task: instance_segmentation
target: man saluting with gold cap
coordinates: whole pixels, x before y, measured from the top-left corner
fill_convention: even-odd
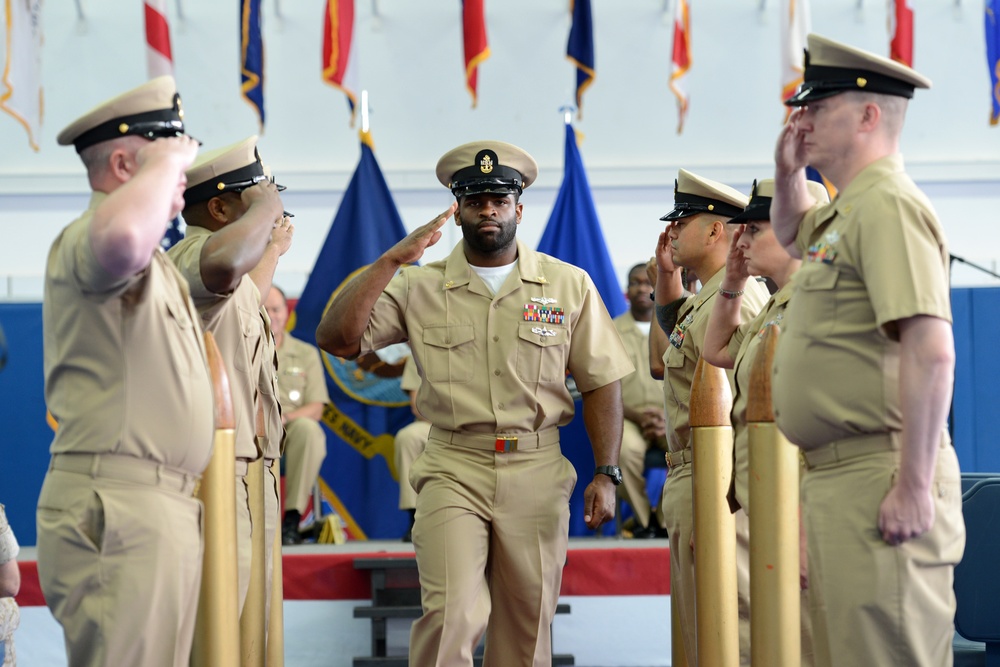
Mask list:
[[[52,245],[47,262],[43,311],[46,402],[58,425],[37,509],[39,578],[48,606],[63,628],[69,665],[147,665],[180,667],[188,665],[202,566],[201,503],[191,496],[196,482],[209,460],[213,437],[212,393],[199,322],[185,281],[158,247],[169,222],[183,208],[184,173],[195,158],[198,143],[184,135],[180,100],[171,77],[160,77],[98,106],[65,128],[57,137],[60,145],[74,144],[87,170],[92,196],[87,210],[61,232]]]
[[[437,164],[437,177],[457,197],[457,204],[392,247],[341,291],[316,330],[320,348],[347,358],[408,339],[422,378],[416,406],[432,425],[425,451],[412,465],[410,480],[417,494],[413,539],[421,582],[423,615],[411,628],[410,664],[471,666],[473,650],[489,624],[485,663],[527,667],[551,663],[550,624],[556,608],[568,539],[569,500],[577,474],[560,452],[558,428],[573,418],[573,403],[564,380],[569,369],[583,393],[584,417],[598,466],[585,492],[585,520],[593,529],[613,517],[623,414],[619,380],[634,369],[593,283],[584,271],[527,248],[514,238],[522,217],[521,192],[537,177],[537,163],[522,149],[503,142],[483,141],[463,145],[445,154]],[[440,229],[453,212],[464,238],[445,260],[406,269],[442,236]]]
[[[916,88],[930,88],[930,81],[908,67],[817,35],[809,35],[803,88],[786,103],[796,108],[778,139],[771,219],[778,238],[803,263],[796,276],[775,361],[773,399],[777,424],[791,441],[801,447],[806,466],[802,489],[817,665],[951,665],[955,598],[952,590],[953,568],[962,556],[965,541],[958,462],[946,428],[954,364],[946,240],[930,202],[905,173],[898,145],[907,105]],[[815,166],[840,192],[829,205],[819,205],[806,190],[805,164]]]

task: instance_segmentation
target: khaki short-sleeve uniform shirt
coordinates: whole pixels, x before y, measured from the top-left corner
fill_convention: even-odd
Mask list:
[[[904,172],[901,155],[884,157],[865,168],[830,204],[815,207],[803,218],[796,241],[804,260],[792,283],[795,289],[784,319],[784,325],[773,368],[772,397],[777,425],[792,442],[808,449],[860,435],[902,430],[899,390],[899,339],[895,321],[923,314],[951,321],[948,269],[949,256],[941,226],[929,201]]]
[[[137,457],[199,475],[208,463],[212,446],[214,425],[212,387],[207,367],[201,328],[184,279],[160,249],[155,251],[147,268],[135,275],[119,279],[108,274],[98,262],[90,244],[89,231],[94,212],[106,195],[94,192],[88,210],[61,232],[51,247],[47,263],[43,312],[46,404],[59,426],[50,449],[51,453],[105,453]]]
[[[664,390],[668,431],[668,448],[672,452],[690,448],[690,435],[689,406],[691,385],[698,360],[702,354],[705,336],[713,304],[725,273],[724,267],[702,285],[702,290],[687,299],[678,312],[677,321],[669,337],[669,343],[664,358]],[[741,304],[741,321],[748,321],[756,315],[768,298],[768,292],[761,282],[752,279],[747,282]],[[732,379],[731,371],[726,371]]]
[[[401,381],[401,389],[407,392],[418,391],[421,382],[419,372],[411,354],[405,361]]]
[[[569,423],[574,413],[573,399],[566,387],[566,370],[572,373],[581,392],[591,391],[623,377],[634,370],[614,325],[589,276],[578,268],[532,250],[517,241],[518,263],[495,296],[469,266],[461,242],[445,260],[418,267],[406,267],[393,279],[377,301],[360,345],[363,353],[408,340],[424,381],[418,390],[417,409],[435,426],[448,430],[481,433],[530,433]]]
[[[734,361],[733,375],[734,379],[733,405],[731,417],[734,433],[734,483],[735,497],[740,506],[749,514],[749,494],[748,490],[749,468],[749,430],[747,426],[746,412],[750,387],[750,376],[753,365],[761,346],[764,330],[771,325],[782,326],[785,311],[793,289],[791,281],[775,293],[753,320],[740,326],[731,339],[728,352]]]
[[[201,255],[203,247],[211,235],[209,230],[193,225],[187,227],[186,237],[168,250],[168,255],[190,285],[191,295],[205,329],[212,332],[224,360],[232,395],[235,424],[235,456],[241,459],[256,460],[261,454],[256,439],[256,403],[260,377],[265,355],[265,341],[269,334],[260,315],[259,291],[251,278],[244,275],[236,289],[228,294],[216,294],[205,287],[201,274]]]
[[[654,379],[649,372],[649,358],[648,335],[639,329],[631,312],[626,312],[613,320],[631,361],[636,370],[622,378],[621,383],[622,401],[625,406],[640,410],[649,407],[663,408],[663,392],[662,381]],[[653,322],[652,326],[659,326]]]
[[[315,347],[286,333],[281,346],[277,349],[278,367],[278,385],[280,393],[280,404],[283,412],[288,413],[312,403],[329,403],[329,397],[319,350]]]
[[[282,409],[280,404],[279,365],[276,346],[271,329],[271,322],[264,306],[259,306],[258,313],[262,326],[262,349],[260,371],[258,377],[258,401],[263,414],[265,430],[264,441],[259,444],[265,458],[275,460],[282,456],[285,430],[282,419]]]

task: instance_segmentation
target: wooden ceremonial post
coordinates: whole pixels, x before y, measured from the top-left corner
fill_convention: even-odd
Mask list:
[[[248,500],[252,526],[251,549],[251,563],[249,588],[240,619],[241,653],[243,667],[264,667],[266,656],[266,602],[271,593],[266,586],[266,549],[270,547],[265,540],[264,460],[261,456],[249,464],[246,479],[248,490]],[[256,420],[256,433],[259,438],[267,433],[262,409],[258,406]]]
[[[708,363],[702,358],[696,366],[690,397],[690,420],[692,435],[697,646],[699,664],[726,667],[739,665],[739,654],[735,519],[728,505],[727,497],[733,473],[733,437],[730,419],[732,396],[728,378],[723,370]]]
[[[771,367],[780,331],[776,324],[765,329],[763,342],[751,368],[747,413],[749,445],[750,536],[751,644],[752,664],[779,667],[798,666],[801,659],[800,613],[799,498],[799,464],[798,451],[775,426],[771,397]]]
[[[672,656],[671,667],[689,667],[685,651],[681,625],[679,604],[676,601],[675,596],[671,595],[671,650]]]
[[[239,663],[239,629],[236,525],[234,459],[235,423],[229,382],[220,353],[211,332],[204,332],[205,348],[213,385],[215,422],[215,431],[212,456],[203,474],[197,495],[204,505],[204,545],[202,578],[191,660],[192,667],[237,667]]]
[[[279,527],[275,532],[273,548],[272,584],[270,594],[269,618],[267,628],[266,667],[284,667],[283,614],[283,587],[282,532]]]

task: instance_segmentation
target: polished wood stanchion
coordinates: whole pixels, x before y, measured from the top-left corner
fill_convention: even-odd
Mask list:
[[[751,648],[752,664],[774,667],[790,667],[799,665],[801,660],[799,558],[799,450],[787,440],[774,424],[771,396],[771,367],[780,331],[775,324],[765,329],[763,342],[751,368],[747,415],[749,433],[750,555],[751,627]]]
[[[728,505],[727,497],[733,473],[733,437],[730,419],[732,392],[725,371],[699,359],[693,379],[690,398],[690,420],[692,435],[697,646],[699,664],[721,667],[737,666],[739,662],[738,614],[735,519]]]
[[[271,591],[267,589],[266,576],[266,549],[273,548],[265,541],[265,515],[264,460],[262,456],[249,464],[246,479],[248,490],[248,501],[252,525],[251,550],[252,555],[248,592],[240,618],[241,653],[243,667],[264,667],[266,658],[266,624],[267,620],[266,603]],[[258,404],[256,416],[256,434],[259,439],[266,437],[266,427],[262,408]]]
[[[204,545],[203,568],[191,663],[192,667],[237,667],[239,663],[239,626],[235,494],[234,453],[235,425],[230,387],[221,355],[211,333],[204,333],[208,364],[213,382],[215,421],[215,432],[212,456],[200,482],[198,496],[203,503]]]
[[[273,547],[273,559],[271,595],[267,630],[266,667],[284,667],[283,612],[283,574],[282,551],[282,537],[280,527],[276,532]]]

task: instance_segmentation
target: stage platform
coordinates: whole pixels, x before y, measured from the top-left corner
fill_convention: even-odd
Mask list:
[[[559,601],[571,605],[571,613],[557,616],[553,628],[554,653],[574,655],[578,667],[663,667],[670,665],[669,552],[667,540],[625,540],[613,538],[571,538]],[[368,541],[334,545],[303,545],[283,549],[286,630],[286,666],[291,667],[350,667],[353,657],[370,655],[371,622],[353,617],[353,608],[371,602],[370,572],[353,568],[355,559],[413,555],[412,545],[399,542]],[[34,548],[24,548],[19,558],[23,580],[18,602],[22,608],[22,624],[15,637],[19,663],[33,667],[60,667],[66,664],[60,629],[45,606],[38,582]],[[405,653],[409,622],[400,618],[389,635],[390,654]]]

